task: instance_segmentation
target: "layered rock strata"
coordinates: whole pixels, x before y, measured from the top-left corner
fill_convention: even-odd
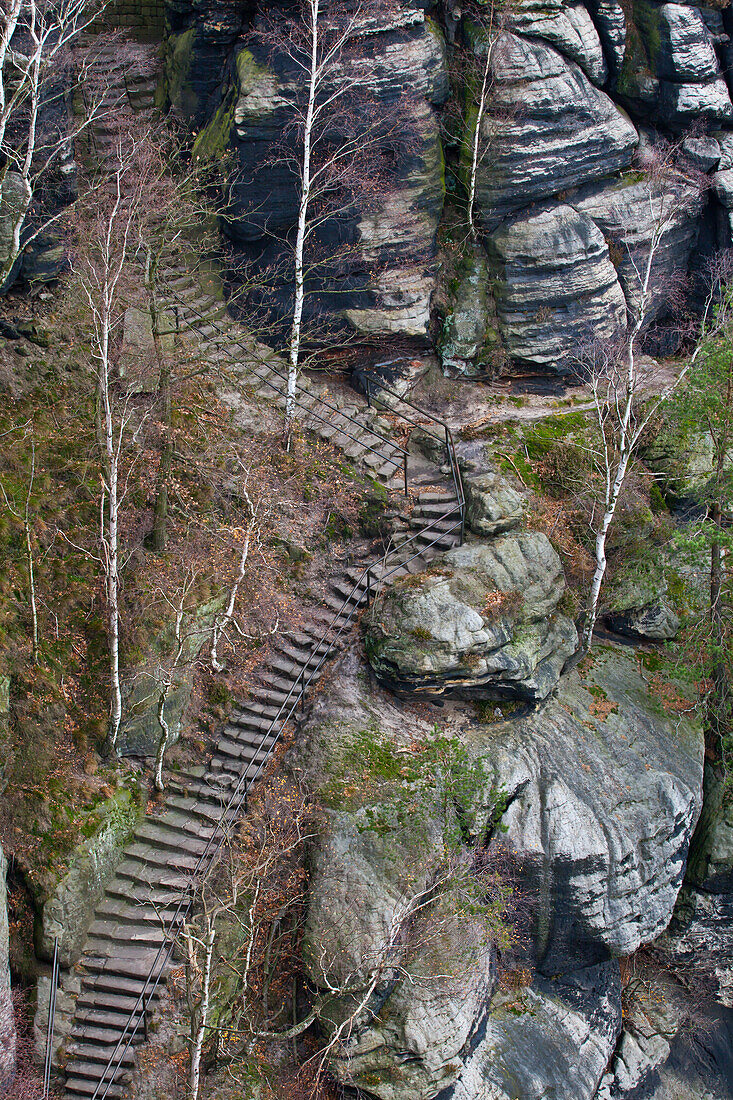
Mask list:
[[[701,802],[703,738],[693,713],[667,712],[651,694],[632,653],[610,650],[597,654],[591,666],[564,678],[556,698],[533,714],[500,719],[486,726],[449,703],[438,717],[442,735],[463,744],[470,760],[480,762],[486,778],[460,790],[465,843],[471,845],[471,826],[503,790],[507,804],[496,843],[505,851],[516,889],[519,941],[503,954],[504,976],[499,982],[495,947],[479,938],[469,966],[464,960],[472,930],[464,924],[462,938],[449,929],[401,969],[376,985],[370,1011],[360,1016],[333,1067],[342,1082],[380,1100],[428,1099],[439,1094],[467,1100],[528,1100],[551,1095],[590,1100],[610,1086],[607,1070],[618,1047],[631,1059],[631,1038],[623,1038],[618,957],[652,941],[670,921]],[[305,958],[315,989],[350,980],[350,994],[336,1011],[330,1007],[321,1024],[330,1031],[354,1006],[396,918],[419,887],[434,875],[444,837],[438,805],[425,798],[409,829],[400,826],[394,799],[415,800],[408,780],[367,782],[368,761],[388,760],[390,744],[397,760],[407,760],[430,735],[436,717],[405,709],[369,681],[355,656],[343,660],[328,696],[318,701],[289,759],[289,766],[322,793],[329,807],[313,857]],[[347,760],[357,761],[360,783],[354,787]],[[370,757],[370,741],[382,748]]]

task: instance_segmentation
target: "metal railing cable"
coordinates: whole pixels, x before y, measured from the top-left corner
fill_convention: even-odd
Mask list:
[[[114,1049],[107,1060],[91,1100],[105,1100],[140,1026],[146,1031],[148,1005],[175,950],[177,932],[193,908],[197,884],[213,864],[228,835],[228,826],[237,820],[249,790],[262,773],[289,722],[303,701],[310,685],[331,656],[340,638],[351,625],[362,604],[372,599],[372,579],[380,565],[379,584],[420,557],[455,531],[462,543],[465,520],[465,497],[452,434],[446,423],[403,397],[376,379],[370,378],[368,385],[389,394],[442,427],[456,499],[443,514],[431,520],[397,546],[390,544],[378,561],[367,566],[355,582],[314,648],[313,659],[309,658],[259,741],[253,757],[239,777],[199,857],[173,913],[164,926],[163,939],[143,981],[143,986]],[[391,460],[396,467],[404,465],[406,478],[408,452],[382,433],[370,428],[373,435],[401,453],[405,460]],[[310,392],[304,391],[311,398],[364,428],[362,424]],[[405,559],[403,552],[420,539],[420,548]],[[231,340],[250,355],[251,349],[222,329]],[[328,646],[312,669],[311,663],[324,643]],[[287,375],[266,364],[283,381],[287,381]],[[421,427],[425,426],[400,412],[401,418]],[[437,529],[437,535],[425,545],[425,535]],[[282,396],[280,387],[266,379],[259,379],[266,382]],[[397,554],[398,560],[388,568],[388,558]],[[269,751],[257,763],[266,743]],[[207,324],[213,323],[200,314]]]
[[[311,416],[325,424],[333,424],[333,418],[316,412],[297,397],[298,392],[304,394],[309,400],[321,405],[325,409],[355,425],[362,432],[366,432],[402,455],[399,460],[378,450],[336,424],[335,430],[353,441],[361,444],[372,453],[379,456],[386,462],[400,469],[407,460],[408,452],[391,438],[373,427],[365,424],[345,412],[337,405],[331,403],[324,397],[303,388],[300,382],[296,381],[294,402],[306,415]],[[176,303],[189,312],[194,314],[200,321],[217,329],[220,334],[227,337],[228,342],[236,346],[251,358],[254,353],[252,347],[218,323],[218,319],[207,317],[180,296],[170,287],[165,287],[165,293],[175,299]],[[287,373],[274,365],[271,358],[263,358],[259,361],[262,367],[270,371],[282,382],[286,384],[288,380]],[[268,386],[279,396],[284,396],[281,387],[271,379],[257,374],[253,371],[255,378]],[[189,325],[192,331],[195,331],[194,325]]]
[[[49,1098],[52,1063],[52,1052],[58,982],[60,966],[60,959],[59,942],[58,937],[54,941],[54,949],[49,994],[48,1017],[44,1065],[43,1087],[42,1094],[43,1100]]]

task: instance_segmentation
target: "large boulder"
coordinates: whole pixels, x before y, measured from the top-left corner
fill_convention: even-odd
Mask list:
[[[443,554],[430,570],[418,578],[408,577],[389,588],[377,605],[367,628],[366,643],[368,658],[378,677],[396,690],[430,695],[447,693],[462,698],[518,698],[533,702],[545,698],[557,683],[563,664],[576,648],[577,636],[573,622],[557,610],[566,586],[561,562],[546,536],[534,531],[501,536],[489,543],[469,543]]]
[[[485,115],[483,139],[491,152],[482,159],[477,180],[477,201],[485,227],[492,229],[501,217],[560,191],[606,176],[630,164],[639,136],[628,118],[605,93],[593,85],[580,67],[543,41],[507,34],[495,51],[496,82],[492,100],[492,112]],[[476,44],[478,54],[487,47],[483,41]]]
[[[602,232],[589,215],[563,202],[548,208],[510,219],[489,238],[488,249],[495,278],[495,294],[501,334],[507,352],[513,361],[531,365],[544,371],[563,370],[567,357],[593,341],[613,338],[622,330],[626,319],[626,302]]]
[[[518,32],[533,38],[541,38],[550,43],[565,56],[579,65],[593,83],[600,86],[605,83],[608,72],[600,37],[587,8],[581,3],[569,4],[562,0],[530,0],[508,12],[509,25]]]
[[[634,0],[623,65],[617,81],[617,92],[634,112],[648,121],[658,121],[678,131],[694,121],[732,119],[733,107],[716,55],[714,35],[708,27],[702,11],[693,4],[656,3],[651,0]]]
[[[617,965],[608,963],[578,971],[567,977],[551,981],[539,979],[530,989],[493,1000],[483,1035],[467,1059],[456,1084],[451,1100],[539,1100],[554,1095],[565,1100],[592,1100],[615,1046],[621,1020],[620,985]]]
[[[653,695],[634,654],[606,649],[564,678],[556,696],[541,710],[520,720],[500,722],[486,733],[486,751],[492,751],[496,772],[509,795],[506,841],[523,867],[522,875],[531,912],[537,963],[545,974],[557,973],[603,960],[609,954],[623,956],[654,940],[668,925],[683,878],[690,840],[701,808],[703,741],[699,720],[686,698],[674,690],[669,698],[660,682]]]
[[[628,307],[635,315],[641,303],[644,267],[653,243],[655,248],[647,293],[646,314],[648,322],[670,307],[670,300],[687,273],[691,249],[696,242],[703,203],[699,186],[679,177],[666,181],[663,190],[658,184],[632,176],[582,189],[571,201],[573,207],[591,218],[613,249],[615,267]]]
[[[46,876],[42,884],[42,907],[36,930],[36,954],[49,961],[53,958],[54,941],[58,940],[61,966],[72,967],[80,956],[88,929],[94,918],[95,908],[122,857],[125,846],[130,840],[141,812],[136,796],[126,789],[122,788],[96,808],[96,816],[100,819],[95,831],[71,852],[59,877]]]
[[[523,518],[527,504],[527,495],[519,492],[513,486],[498,470],[491,469],[481,473],[464,475],[463,482],[466,499],[466,522],[469,529],[478,536],[491,537],[505,532],[518,526]]]

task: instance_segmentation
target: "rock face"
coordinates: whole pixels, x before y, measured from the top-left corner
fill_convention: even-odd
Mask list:
[[[639,137],[632,123],[604,92],[594,86],[579,66],[544,42],[507,34],[496,53],[496,109],[507,116],[494,136],[494,113],[486,117],[484,140],[491,150],[480,168],[477,183],[477,198],[485,226],[490,230],[503,215],[593,179],[601,178],[629,165]],[[477,45],[479,54],[485,46]]]
[[[9,961],[9,932],[6,885],[7,861],[0,847],[0,1092],[4,1092],[13,1081],[15,1074],[15,1056],[16,1044],[15,1025],[11,997]]]
[[[529,215],[510,219],[490,236],[488,247],[493,269],[498,281],[496,295],[500,329],[505,347],[512,361],[531,364],[548,371],[561,370],[570,350],[578,350],[596,338],[609,339],[618,334],[625,322],[626,304],[603,234],[590,217],[563,203]]]
[[[532,531],[496,537],[490,544],[470,543],[442,555],[437,566],[421,576],[417,588],[413,578],[388,588],[366,632],[367,655],[378,677],[397,690],[478,698],[517,698],[529,701],[544,699],[554,688],[565,660],[573,653],[578,639],[573,623],[556,609],[566,586],[560,560],[545,536]]]
[[[484,118],[482,141],[486,151],[478,172],[477,199],[498,307],[498,328],[509,363],[544,371],[561,369],[588,342],[613,336],[625,321],[625,307],[635,310],[640,297],[639,257],[646,256],[656,225],[666,223],[654,264],[650,317],[664,323],[670,310],[670,289],[698,264],[696,250],[706,202],[698,179],[686,171],[711,172],[718,166],[720,143],[703,135],[686,139],[682,177],[672,174],[653,185],[638,175],[619,180],[617,172],[628,169],[634,156],[650,158],[637,147],[638,133],[652,122],[678,133],[693,122],[699,129],[733,121],[733,109],[716,48],[728,42],[722,24],[709,9],[636,0],[626,12],[616,3],[596,0],[580,5],[554,0],[550,4],[526,3],[509,15],[510,30],[493,48],[494,95]],[[470,42],[479,62],[486,56],[487,43],[474,28]],[[730,206],[723,179],[715,189],[726,212]],[[565,237],[555,259],[550,242],[561,233]],[[727,225],[717,244],[726,246],[731,227]],[[699,248],[710,248],[708,233]]]
[[[425,339],[428,333],[430,298],[436,282],[432,264],[444,190],[443,159],[434,107],[444,102],[449,90],[442,32],[418,9],[406,3],[380,13],[364,40],[356,34],[331,74],[324,95],[347,88],[357,129],[352,133],[342,118],[333,123],[342,143],[354,142],[375,153],[360,170],[368,175],[369,187],[358,183],[338,214],[318,217],[307,262],[311,274],[306,301],[306,317],[335,316],[367,334],[392,334]],[[235,264],[245,264],[251,273],[248,303],[272,318],[284,317],[292,306],[292,254],[284,242],[293,235],[298,216],[299,195],[291,161],[295,131],[292,117],[302,98],[304,76],[283,51],[273,50],[265,19],[278,13],[278,3],[265,4],[253,28],[237,41],[219,38],[219,48],[226,53],[228,78],[214,110],[215,93],[198,83],[193,102],[187,102],[188,77],[200,54],[206,17],[218,20],[218,4],[213,0],[170,45],[174,79],[169,79],[169,96],[192,121],[206,119],[195,146],[199,155],[216,157],[230,151],[236,164],[231,206],[224,227],[233,247]],[[360,123],[357,112],[368,98],[369,109]],[[379,187],[370,186],[378,175]]]
[[[517,491],[499,471],[491,469],[483,473],[464,475],[463,481],[467,504],[466,515],[466,522],[470,531],[479,536],[490,537],[503,533],[518,526],[523,518],[527,502],[526,496]]]
[[[686,884],[678,902],[673,925],[663,943],[676,965],[689,974],[694,973],[698,982],[726,1009],[733,1010],[733,808],[726,794],[722,775],[713,762],[707,762],[705,778],[705,808],[695,837]]]
[[[545,974],[555,973],[600,960],[606,952],[622,956],[653,940],[668,924],[683,877],[688,846],[701,807],[702,739],[698,723],[669,713],[648,694],[634,657],[606,653],[594,657],[591,669],[565,676],[557,696],[541,711],[519,722],[494,726],[492,743],[510,803],[504,819],[513,851],[524,861],[529,896],[538,897],[535,924],[539,966]]]
[[[539,980],[520,996],[508,998],[506,1007],[498,997],[492,1005],[484,1032],[475,1049],[467,1059],[453,1092],[453,1100],[477,1100],[486,1096],[494,1100],[514,1100],[518,1097],[534,1100],[553,1095],[562,1096],[564,1100],[585,1100],[593,1096],[614,1048],[621,1020],[620,989],[617,965],[611,963],[587,968],[559,981]]]
[[[704,264],[706,255],[733,240],[731,191],[724,176],[733,163],[733,107],[728,86],[730,18],[714,7],[640,0],[525,0],[506,11],[504,25],[491,47],[491,92],[479,135],[480,161],[476,178],[475,215],[483,234],[465,249],[469,261],[461,272],[435,270],[435,245],[445,194],[445,167],[458,198],[447,225],[464,209],[475,123],[471,79],[457,80],[441,143],[437,116],[449,93],[449,69],[460,48],[473,52],[480,73],[488,56],[489,38],[467,12],[452,4],[435,9],[448,37],[419,4],[403,1],[378,11],[366,43],[346,55],[335,78],[369,99],[371,118],[385,119],[386,133],[398,118],[399,141],[391,143],[371,199],[364,190],[339,217],[326,218],[312,243],[327,262],[313,266],[306,298],[307,325],[346,325],[368,336],[399,336],[423,345],[435,340],[447,370],[476,377],[515,367],[543,372],[563,370],[582,344],[614,336],[639,298],[638,260],[648,247],[657,219],[655,203],[678,206],[654,263],[652,313],[660,327],[672,322],[668,289]],[[292,261],[281,240],[293,234],[298,201],[290,168],[278,156],[292,113],[299,78],[284,56],[271,53],[260,32],[267,16],[292,12],[281,0],[269,0],[255,13],[232,0],[168,0],[166,87],[174,110],[191,124],[198,154],[218,159],[229,153],[233,203],[225,227],[236,261],[248,270],[246,309],[256,308],[267,322],[285,321],[292,298]],[[661,134],[679,142],[678,173],[645,178]],[[717,171],[715,190],[706,193],[699,175]],[[441,323],[431,325],[431,298]]]
[[[473,933],[464,923],[462,940],[450,926],[406,976],[393,976],[374,991],[373,1010],[360,1019],[332,1068],[342,1082],[380,1100],[428,1100],[437,1095],[464,1100],[535,1100],[554,1095],[581,1100],[610,1095],[609,1063],[621,1082],[620,1050],[630,1067],[632,1031],[648,1070],[659,1051],[631,1019],[622,1035],[621,992],[616,957],[652,941],[671,918],[701,800],[703,737],[694,717],[668,712],[650,695],[633,653],[607,649],[595,655],[592,665],[565,677],[555,698],[535,712],[482,726],[463,708],[447,703],[438,718],[444,736],[460,740],[471,760],[482,762],[484,780],[467,785],[464,822],[474,821],[502,788],[507,802],[497,843],[509,854],[518,896],[519,942],[504,955],[508,967],[534,965],[536,977],[518,986],[496,979],[495,954],[488,943],[457,969]],[[399,796],[410,806],[410,788],[376,776],[369,797],[368,764],[389,759],[388,744],[403,761],[430,732],[434,718],[401,707],[366,678],[364,668],[352,653],[341,663],[328,695],[318,701],[288,760],[303,781],[320,789],[329,807],[312,860],[305,956],[314,987],[324,986],[323,959],[333,961],[325,974],[331,982],[359,973],[366,987],[368,966],[406,901],[433,870],[443,841],[438,815],[414,816],[390,849],[381,814]],[[331,1031],[355,1003],[351,998],[329,1010],[321,1024]],[[344,764],[350,745],[358,782]],[[377,746],[370,756],[368,736]]]
[[[127,790],[123,789],[101,807],[102,823],[93,835],[74,850],[65,873],[49,888],[43,905],[41,919],[36,930],[36,953],[47,961],[53,958],[54,940],[58,938],[60,960],[62,967],[70,967],[78,960],[89,926],[94,917],[95,906],[121,858],[124,847],[129,840],[139,815],[139,808]]]

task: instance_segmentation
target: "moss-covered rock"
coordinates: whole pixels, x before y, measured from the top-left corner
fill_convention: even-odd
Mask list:
[[[47,873],[41,886],[43,898],[35,933],[37,955],[49,961],[53,957],[54,940],[58,938],[61,963],[64,967],[71,967],[80,956],[88,928],[94,918],[94,909],[115,869],[143,811],[138,792],[122,787],[113,796],[98,804],[90,815],[90,826],[95,826],[93,832],[66,857],[63,874],[54,881],[52,870]]]

